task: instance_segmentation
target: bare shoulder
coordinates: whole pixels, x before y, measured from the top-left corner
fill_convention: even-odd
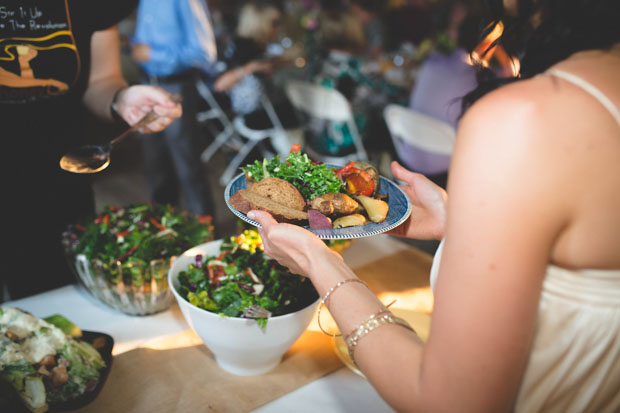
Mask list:
[[[561,147],[576,153],[583,149],[593,145],[606,146],[609,142],[601,142],[618,134],[618,124],[599,101],[582,89],[575,85],[554,76],[543,74],[530,79],[516,82],[500,88],[476,102],[464,116],[459,129],[459,139],[469,146],[478,143],[484,145],[499,145],[510,150],[515,149],[513,145],[530,145],[529,155],[537,154],[548,155],[557,152]],[[612,87],[606,89],[613,98],[616,91]]]
[[[451,200],[466,206],[474,205],[497,222],[505,221],[524,214],[530,214],[532,222],[547,226],[546,235],[554,234],[568,222],[573,214],[568,198],[576,196],[571,186],[583,168],[575,168],[577,159],[584,152],[580,134],[576,134],[574,130],[582,127],[576,114],[569,115],[568,102],[574,100],[574,90],[558,91],[547,75],[516,82],[490,93],[474,104],[464,116],[458,130],[454,154],[451,164],[448,191],[451,195]],[[484,209],[479,205],[480,199],[495,199],[493,208]],[[540,204],[540,199],[545,199],[545,211],[528,209]],[[559,190],[559,195],[552,197],[547,196]],[[550,248],[546,244],[540,248]]]
[[[546,164],[546,159],[564,139],[560,135],[564,134],[565,122],[562,102],[564,98],[555,92],[553,84],[549,79],[540,76],[535,78],[517,82],[502,87],[488,94],[473,105],[465,114],[458,128],[455,152],[455,163],[459,162],[458,158],[466,158],[466,162],[474,162],[482,157],[486,158],[484,162],[501,163],[509,159],[513,162],[529,162],[533,168],[536,159],[540,159],[542,165]]]
[[[559,121],[562,116],[566,114],[567,108],[566,99],[572,99],[574,91],[570,90],[559,90],[553,79],[549,76],[538,76],[534,78],[509,84],[490,93],[474,104],[465,114],[461,125],[464,132],[469,132],[472,127],[477,128],[481,125],[487,125],[503,135],[510,134],[518,134],[521,139],[534,138],[541,128],[553,127],[554,121]],[[475,136],[483,136],[476,132]]]
[[[448,189],[452,200],[456,198],[470,204],[485,198],[507,200],[501,206],[502,210],[521,215],[531,206],[536,206],[533,214],[545,214],[536,225],[551,225],[548,234],[558,233],[552,255],[554,262],[578,268],[596,268],[603,264],[617,269],[618,229],[620,225],[617,215],[620,198],[616,189],[620,180],[620,128],[610,112],[593,96],[578,86],[556,76],[540,75],[534,78],[513,83],[488,94],[473,105],[463,118],[458,130],[454,156],[451,165]],[[592,72],[593,65],[589,62],[578,68],[562,66],[562,70],[569,71],[594,85],[620,108],[618,82],[607,81],[608,71]],[[519,211],[511,211],[511,205],[519,205]],[[598,248],[587,247],[596,241]]]

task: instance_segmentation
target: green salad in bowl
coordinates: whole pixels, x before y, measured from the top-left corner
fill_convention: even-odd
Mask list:
[[[285,353],[310,325],[320,301],[319,297],[310,280],[299,275],[290,273],[287,269],[265,255],[259,233],[254,229],[249,229],[233,237],[208,242],[189,249],[174,260],[168,275],[172,292],[186,321],[210,351],[219,366],[230,373],[243,376],[263,374],[275,368],[280,362]],[[246,314],[246,308],[252,305],[258,305],[272,313],[265,317]]]
[[[79,279],[90,292],[105,303],[128,314],[139,315],[151,314],[165,309],[173,302],[168,286],[167,275],[172,259],[187,249],[213,239],[213,229],[210,216],[198,216],[185,211],[179,211],[170,205],[149,203],[122,207],[106,205],[101,213],[72,226],[63,234],[63,243],[67,256]]]
[[[242,317],[246,308],[252,305],[258,305],[269,311],[272,316],[277,316],[292,313],[306,307],[317,300],[318,296],[311,282],[304,277],[291,273],[284,267],[264,254],[261,239],[256,230],[246,229],[239,235],[223,240],[219,249],[219,255],[206,256],[199,254],[195,256],[195,262],[190,264],[186,270],[180,271],[178,276],[179,294],[192,304],[205,310],[229,317]],[[268,318],[258,318],[257,321],[262,327],[266,326]]]

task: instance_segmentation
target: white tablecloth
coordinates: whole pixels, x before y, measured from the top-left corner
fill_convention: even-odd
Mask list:
[[[166,311],[150,316],[130,316],[108,307],[89,294],[85,289],[77,285],[72,285],[22,299],[8,302],[2,305],[24,309],[39,317],[44,317],[54,314],[63,314],[84,330],[105,332],[113,337],[115,341],[114,353],[116,354],[136,348],[146,341],[156,338],[179,333],[189,328],[176,304]],[[345,367],[327,375],[257,409],[260,413],[283,412],[388,412],[393,411],[378,395],[368,382]],[[350,247],[343,255],[347,263],[352,267],[358,267],[410,247],[388,235],[380,235],[374,237],[355,240]]]

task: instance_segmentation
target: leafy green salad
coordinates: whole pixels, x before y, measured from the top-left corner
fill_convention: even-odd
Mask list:
[[[286,180],[295,186],[300,192],[305,199],[311,199],[329,193],[336,193],[341,191],[342,185],[342,181],[331,168],[320,162],[314,162],[309,159],[307,155],[291,151],[287,156],[285,162],[281,162],[279,154],[270,159],[257,160],[253,163],[241,168],[245,173],[247,177],[251,178],[257,182],[266,177],[274,177]]]
[[[257,304],[271,312],[273,316],[288,314],[302,309],[317,300],[318,295],[311,282],[304,277],[291,273],[284,267],[264,254],[261,238],[256,230],[249,229],[235,237],[231,237],[223,242],[218,256],[207,256],[197,255],[195,263],[189,265],[188,269],[179,273],[180,294],[192,304],[208,311],[231,317],[241,317],[248,306]],[[266,326],[267,318],[256,319],[261,328]]]
[[[105,206],[103,212],[96,217],[87,219],[85,223],[74,225],[64,236],[65,247],[70,254],[84,254],[89,261],[94,259],[101,260],[104,266],[111,266],[120,263],[124,268],[138,273],[153,260],[161,259],[168,260],[173,256],[177,256],[187,249],[213,239],[213,230],[210,216],[196,216],[185,211],[180,212],[170,205],[149,203],[124,207]]]

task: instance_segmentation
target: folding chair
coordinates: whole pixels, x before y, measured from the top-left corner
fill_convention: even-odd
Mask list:
[[[405,166],[414,171],[428,175],[432,175],[446,172],[448,169],[455,141],[455,130],[451,125],[424,114],[399,105],[389,104],[384,110],[383,115],[392,139],[398,158]]]
[[[313,159],[336,165],[354,161],[367,161],[368,157],[361,140],[360,134],[355,123],[351,106],[347,99],[337,90],[321,86],[305,81],[294,80],[288,82],[285,87],[285,91],[289,100],[298,111],[307,115],[311,119],[327,121],[333,136],[343,139],[342,132],[333,125],[338,122],[346,123],[353,137],[355,152],[342,156],[325,155],[317,153],[307,146],[303,149]]]
[[[206,164],[217,151],[221,147],[226,144],[238,150],[242,145],[242,141],[236,132],[234,127],[230,119],[217,101],[209,88],[203,79],[198,78],[196,82],[196,87],[198,92],[208,105],[208,109],[198,113],[196,117],[198,122],[208,124],[213,135],[216,135],[215,139],[205,148],[201,154],[201,161]],[[222,129],[218,131],[213,126],[212,120],[218,120]]]
[[[274,127],[267,129],[253,129],[247,126],[243,116],[236,116],[233,120],[232,124],[234,129],[234,133],[242,137],[247,141],[241,145],[237,153],[229,163],[219,180],[220,184],[224,186],[232,179],[243,161],[257,145],[260,142],[269,139],[274,149],[282,156],[286,156],[290,150],[291,145],[286,132],[281,123],[269,98],[264,94],[261,98],[261,104]]]

